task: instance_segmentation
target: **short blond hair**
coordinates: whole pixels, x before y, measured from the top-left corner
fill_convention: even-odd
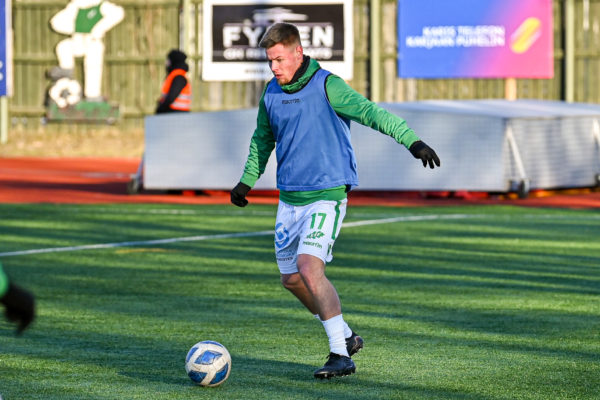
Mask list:
[[[300,35],[297,27],[288,23],[275,23],[266,32],[259,43],[259,47],[267,49],[272,47],[280,43],[286,46],[293,44],[301,46]]]

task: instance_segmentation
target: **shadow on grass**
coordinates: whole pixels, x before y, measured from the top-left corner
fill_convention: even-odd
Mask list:
[[[25,359],[21,367],[3,368],[3,375],[20,377],[17,381],[3,382],[3,394],[9,398],[76,399],[81,398],[96,400],[111,398],[161,398],[170,399],[193,398],[230,399],[322,399],[370,400],[407,399],[450,399],[485,400],[494,398],[475,394],[463,393],[454,389],[403,383],[401,373],[397,371],[389,371],[382,376],[364,369],[351,376],[322,381],[313,379],[313,371],[320,366],[297,361],[286,361],[284,356],[275,361],[272,356],[261,358],[232,354],[232,371],[228,381],[218,388],[198,388],[187,377],[184,370],[183,355],[178,354],[175,343],[162,340],[143,340],[124,335],[98,334],[73,330],[65,335],[30,334],[27,346],[11,346],[5,354]],[[34,374],[35,380],[24,376],[24,369]],[[97,395],[98,388],[106,387],[106,394]],[[96,389],[91,391],[85,388],[91,385]],[[32,396],[43,393],[43,397]]]
[[[214,388],[199,388],[209,394],[211,398],[246,399],[342,399],[348,400],[385,399],[444,399],[485,400],[494,398],[477,394],[461,393],[456,390],[405,384],[401,382],[390,383],[391,376],[384,376],[376,381],[368,378],[374,374],[361,374],[360,370],[354,375],[326,380],[316,380],[313,376],[313,371],[319,367],[300,362],[295,362],[239,356],[233,356],[231,374],[228,380],[213,393]],[[184,376],[183,382],[180,378],[166,379],[160,374],[137,374],[129,372],[121,372],[122,375],[139,380],[153,381],[190,387],[196,386]]]

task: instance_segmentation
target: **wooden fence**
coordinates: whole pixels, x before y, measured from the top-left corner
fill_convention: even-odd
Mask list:
[[[107,33],[102,94],[120,105],[121,115],[116,127],[123,131],[142,128],[144,116],[153,113],[164,73],[164,59],[170,48],[185,47],[189,55],[193,90],[193,111],[230,109],[255,107],[265,82],[207,82],[201,80],[200,69],[202,58],[202,0],[111,0],[125,9],[125,19]],[[396,29],[397,0],[379,0],[380,8],[381,62],[377,65],[381,79],[378,88],[370,88],[370,11],[374,0],[354,0],[354,79],[348,83],[367,97],[377,90],[380,98],[375,100],[392,102],[428,99],[460,99],[503,98],[505,94],[505,81],[501,79],[398,79],[396,67],[397,38]],[[56,33],[49,27],[49,19],[67,4],[68,0],[13,0],[14,54],[14,75],[13,96],[9,100],[9,129],[41,129],[51,131],[58,129],[98,129],[99,125],[45,123],[45,97],[50,82],[45,73],[56,64],[55,45],[65,37]],[[570,15],[573,31],[573,89],[572,100],[579,102],[600,103],[600,0],[554,0],[555,75],[553,79],[517,79],[517,97],[522,98],[549,99],[556,100],[565,99],[565,71],[568,24],[565,15]],[[82,62],[78,60],[75,77],[81,81],[83,70]],[[183,15],[190,15],[184,25],[190,29],[183,29]],[[183,14],[184,3],[188,6],[189,14]]]

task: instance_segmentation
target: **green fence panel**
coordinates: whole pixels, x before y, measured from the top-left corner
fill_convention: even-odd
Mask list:
[[[581,0],[575,2],[575,79],[574,100],[578,102],[587,102],[600,103],[600,31],[600,0]]]
[[[125,19],[106,34],[102,95],[120,106],[120,117],[114,128],[124,131],[143,128],[143,117],[153,113],[165,73],[164,64],[165,55],[172,48],[185,48],[188,53],[193,94],[192,111],[237,109],[255,107],[266,82],[206,82],[201,79],[202,47],[202,0],[189,0],[190,12],[184,21],[183,0],[111,0],[125,9]],[[46,72],[58,63],[54,50],[58,42],[66,37],[51,30],[49,22],[53,15],[66,6],[68,0],[13,0],[14,56],[14,95],[9,100],[10,128],[15,129],[68,130],[104,129],[100,124],[82,124],[48,123],[44,120],[47,91],[51,82],[46,76]],[[379,66],[381,100],[391,102],[430,99],[463,99],[504,98],[506,82],[502,79],[401,79],[397,77],[397,0],[380,0],[381,61]],[[600,103],[600,36],[597,29],[600,24],[600,0],[575,0],[576,47],[575,52],[575,101]],[[564,98],[564,0],[554,0],[555,73],[552,79],[517,79],[517,97],[557,100]],[[348,83],[365,96],[371,95],[370,30],[370,0],[355,0],[353,13],[354,23],[354,78]],[[83,74],[83,61],[77,58],[75,75],[80,82]],[[183,38],[183,32],[187,32],[188,38]]]

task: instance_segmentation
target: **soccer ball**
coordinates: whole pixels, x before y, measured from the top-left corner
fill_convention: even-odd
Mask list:
[[[199,385],[211,387],[221,385],[228,377],[231,370],[231,357],[227,349],[221,344],[217,342],[208,340],[196,343],[189,351],[185,360],[185,368],[188,375],[193,382]]]

